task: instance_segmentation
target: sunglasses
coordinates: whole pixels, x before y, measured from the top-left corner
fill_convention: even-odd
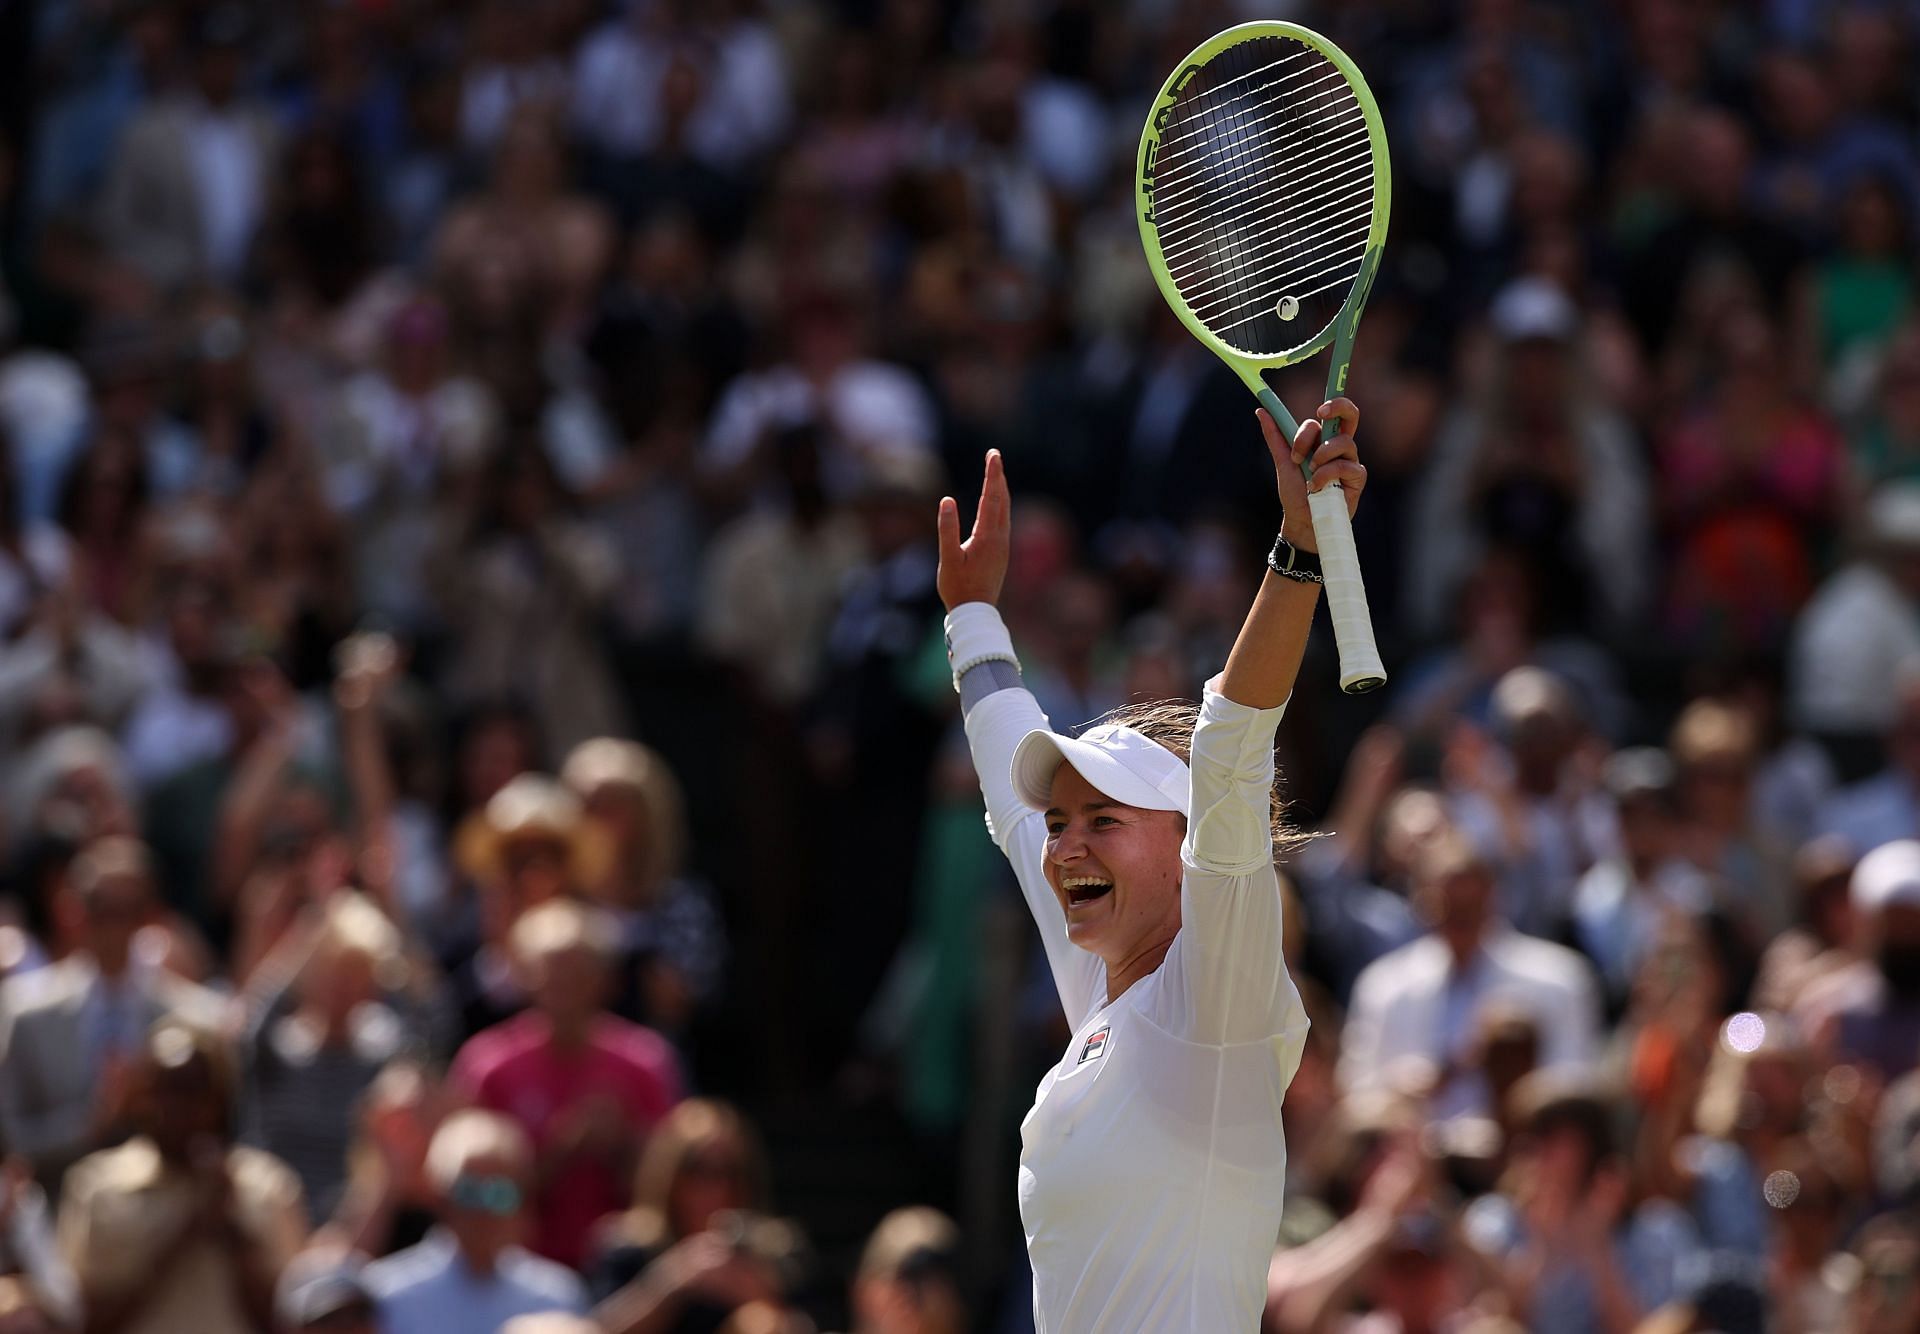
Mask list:
[[[509,1217],[519,1212],[523,1202],[523,1194],[518,1184],[509,1177],[495,1176],[462,1175],[453,1182],[447,1193],[449,1201],[458,1207],[501,1217]]]

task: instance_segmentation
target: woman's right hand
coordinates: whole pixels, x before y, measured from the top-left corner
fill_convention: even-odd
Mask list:
[[[941,499],[938,514],[939,558],[936,587],[947,611],[969,602],[997,603],[1009,564],[1010,540],[1010,496],[999,451],[991,449],[988,453],[978,509],[970,536],[962,542],[956,501],[951,496]]]
[[[678,1241],[654,1262],[654,1278],[665,1292],[680,1299],[699,1298],[731,1308],[776,1295],[773,1284],[758,1261],[737,1251],[728,1239],[716,1232],[706,1231]]]

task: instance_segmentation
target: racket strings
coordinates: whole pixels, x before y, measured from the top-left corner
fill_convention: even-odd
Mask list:
[[[1288,96],[1303,99],[1313,94],[1316,88],[1335,85],[1344,86],[1345,80],[1336,67],[1325,65],[1303,71],[1287,79],[1277,80],[1228,99],[1219,109],[1223,110],[1234,102],[1268,90],[1298,86],[1293,94],[1274,93],[1263,105],[1273,104]],[[1171,142],[1182,145],[1172,150],[1176,154],[1186,151],[1185,144],[1195,136],[1196,131],[1185,135],[1170,135],[1161,139],[1161,152],[1166,153]]]
[[[1364,165],[1321,178],[1320,190],[1333,197],[1323,201],[1316,199],[1307,207],[1289,210],[1277,204],[1266,207],[1262,216],[1272,215],[1263,226],[1243,227],[1229,238],[1245,254],[1259,254],[1262,259],[1273,259],[1288,255],[1302,259],[1324,246],[1356,235],[1364,239],[1372,211],[1371,172]],[[1169,275],[1175,278],[1200,271],[1210,259],[1205,246],[1191,243],[1177,249],[1178,263],[1166,251]],[[1303,241],[1317,239],[1319,244],[1300,250]],[[1355,193],[1342,193],[1341,186],[1355,187]],[[1357,189],[1364,176],[1368,188],[1362,192]]]
[[[1299,299],[1298,285],[1318,279],[1325,273],[1343,269],[1356,258],[1364,255],[1366,237],[1362,236],[1357,242],[1341,238],[1317,245],[1306,251],[1278,256],[1254,255],[1246,261],[1254,267],[1249,281],[1263,286],[1280,265],[1287,266],[1287,288],[1281,295]],[[1244,292],[1228,292],[1200,302],[1188,301],[1195,314],[1204,321],[1210,321],[1213,316],[1237,312],[1246,302]],[[1303,268],[1326,265],[1328,256],[1337,254],[1333,269],[1322,267],[1311,273],[1298,272]]]
[[[1179,268],[1170,262],[1176,253],[1184,255],[1193,248],[1185,239],[1197,229],[1197,222],[1189,221],[1160,231],[1163,254],[1168,257],[1170,270]],[[1323,188],[1364,178],[1367,182],[1367,192],[1363,201],[1370,204],[1372,171],[1370,162],[1363,161],[1338,168],[1335,172],[1319,179]],[[1244,224],[1267,223],[1274,213],[1278,200],[1270,197],[1244,212],[1242,220]],[[1298,215],[1293,221],[1301,224],[1332,210],[1351,204],[1354,197],[1334,199],[1315,211]],[[1254,181],[1229,192],[1216,202],[1223,204],[1228,200],[1263,186],[1263,182]],[[1289,170],[1320,169],[1324,161],[1316,163],[1289,164]],[[1180,245],[1168,246],[1169,238],[1183,238]],[[1249,231],[1267,229],[1249,227]]]
[[[1213,84],[1188,98],[1186,103],[1197,106],[1201,99],[1218,94],[1229,86],[1273,69],[1321,54],[1309,48],[1303,48],[1291,54],[1252,69],[1243,74]]]
[[[1339,305],[1315,300],[1348,284],[1359,272],[1372,230],[1373,166],[1368,123],[1342,71],[1317,50],[1303,47],[1275,60],[1275,49],[1295,45],[1278,39],[1257,39],[1224,52],[1193,80],[1156,152],[1154,213],[1168,275],[1196,318],[1216,333],[1246,331],[1239,343],[1257,354],[1300,344],[1337,314]],[[1252,78],[1284,68],[1285,75],[1248,88]]]
[[[1177,202],[1205,185],[1232,163],[1240,162],[1240,169],[1248,174],[1250,186],[1261,183],[1260,177],[1253,175],[1251,168],[1257,164],[1245,160],[1276,150],[1285,153],[1288,141],[1284,131],[1288,126],[1276,125],[1272,133],[1261,131],[1262,138],[1250,139],[1245,147],[1210,160],[1204,159],[1179,163],[1171,167],[1162,167],[1160,158],[1156,157],[1156,172],[1169,171],[1202,174],[1200,186],[1168,193],[1168,202]],[[1364,116],[1357,114],[1329,124],[1328,133],[1357,130],[1363,135],[1368,132]],[[1263,171],[1268,169],[1268,164],[1262,161],[1259,165]]]
[[[1259,67],[1254,67],[1197,90],[1177,106],[1170,136],[1177,142],[1183,131],[1189,136],[1202,136],[1211,148],[1234,133],[1229,111],[1234,99],[1216,99],[1213,105],[1201,109],[1201,102],[1209,93],[1245,79]],[[1221,245],[1224,218],[1219,210],[1208,209],[1196,215],[1204,234],[1204,244],[1218,262],[1231,266],[1236,262],[1234,255]],[[1174,169],[1177,183],[1185,170],[1198,175],[1201,197],[1205,195],[1209,183],[1207,177],[1195,169],[1207,159],[1204,152],[1197,163],[1182,164]],[[1230,51],[1223,55],[1229,59],[1242,53]],[[1223,59],[1219,73],[1229,72]],[[1295,58],[1307,52],[1294,52],[1289,58]],[[1216,72],[1211,65],[1206,73]]]

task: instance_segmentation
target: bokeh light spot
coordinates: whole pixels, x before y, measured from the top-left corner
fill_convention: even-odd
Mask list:
[[[1723,1040],[1733,1051],[1745,1054],[1757,1051],[1764,1041],[1766,1033],[1766,1022],[1757,1014],[1750,1012],[1741,1012],[1728,1019],[1723,1029]]]
[[[1768,1204],[1775,1209],[1785,1209],[1794,1203],[1801,1191],[1801,1182],[1793,1171],[1777,1170],[1768,1176],[1763,1185],[1763,1196]]]

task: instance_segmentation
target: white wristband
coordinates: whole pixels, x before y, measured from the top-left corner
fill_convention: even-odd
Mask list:
[[[999,660],[1018,665],[1009,633],[996,607],[987,602],[969,602],[953,609],[945,618],[945,637],[956,691],[961,677],[969,669],[983,662]]]

